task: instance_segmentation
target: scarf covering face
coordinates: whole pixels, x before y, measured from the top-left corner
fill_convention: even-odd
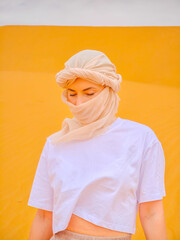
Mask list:
[[[115,114],[117,113],[120,98],[116,92],[119,91],[122,78],[120,74],[116,74],[116,70],[115,65],[111,63],[111,62],[105,54],[99,51],[93,50],[84,50],[79,52],[70,58],[65,64],[65,68],[56,74],[56,79],[58,86],[65,88],[69,87],[77,78],[82,78],[97,84],[103,85],[104,89],[96,96],[85,102],[79,105],[75,105],[71,103],[67,100],[67,89],[63,90],[61,97],[64,103],[68,105],[73,115],[73,119],[65,118],[62,124],[62,129],[55,133],[50,136],[52,145],[61,142],[66,142],[76,140],[87,140],[100,135],[104,133],[109,129],[110,125],[114,122],[116,118]]]

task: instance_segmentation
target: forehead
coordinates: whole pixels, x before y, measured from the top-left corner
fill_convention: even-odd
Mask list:
[[[79,90],[83,90],[87,88],[97,89],[98,88],[102,87],[101,85],[97,84],[86,79],[78,78],[68,87],[69,91],[70,89]]]

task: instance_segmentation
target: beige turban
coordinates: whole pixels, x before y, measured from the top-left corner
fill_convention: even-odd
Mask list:
[[[65,118],[62,124],[62,129],[59,131],[51,135],[51,139],[53,144],[60,142],[65,142],[77,140],[87,140],[97,136],[101,135],[107,131],[116,118],[115,114],[117,113],[119,101],[120,99],[116,92],[120,91],[120,84],[122,80],[121,75],[116,73],[116,68],[115,66],[104,53],[94,50],[83,50],[72,56],[65,64],[65,68],[56,74],[56,79],[58,86],[65,88],[61,96],[64,103],[68,105],[70,109],[73,114],[73,119]],[[92,82],[98,84],[105,86],[105,87],[98,95],[91,99],[79,105],[75,105],[71,103],[67,100],[67,89],[77,78],[81,78]]]
[[[112,64],[108,57],[103,53],[99,51],[93,50],[84,50],[79,52],[70,58],[65,64],[65,69],[62,70],[56,74],[56,78],[57,84],[61,87],[67,87],[75,81],[78,77],[92,81],[94,83],[111,87],[117,93],[120,89],[120,83],[122,79],[121,75],[116,73],[116,68],[114,64]]]

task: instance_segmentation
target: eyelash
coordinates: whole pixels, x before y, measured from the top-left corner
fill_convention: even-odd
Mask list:
[[[90,94],[86,94],[89,95],[94,95],[94,93]],[[73,95],[69,95],[71,96],[75,96],[77,94]]]

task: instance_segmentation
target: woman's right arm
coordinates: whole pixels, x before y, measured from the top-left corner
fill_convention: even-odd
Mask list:
[[[32,224],[29,237],[29,240],[48,240],[53,236],[52,225],[52,211],[48,211],[40,209],[38,209]]]

